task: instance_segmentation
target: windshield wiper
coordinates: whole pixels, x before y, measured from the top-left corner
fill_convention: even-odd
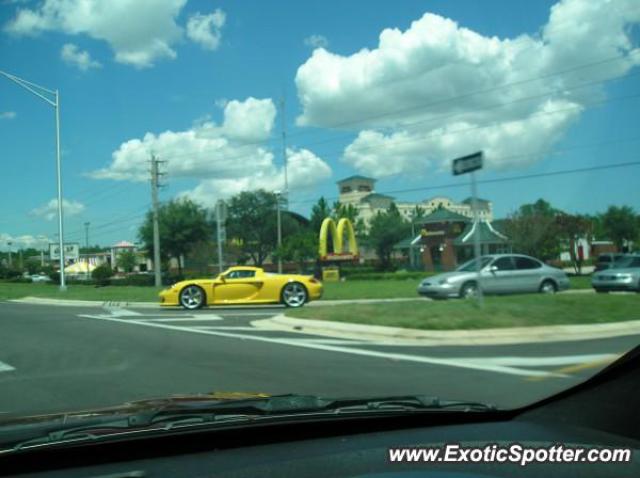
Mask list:
[[[151,410],[127,415],[105,416],[86,425],[79,425],[49,430],[0,450],[0,453],[14,452],[30,447],[64,442],[91,441],[115,435],[139,432],[158,432],[199,425],[209,425],[244,422],[270,417],[299,417],[307,419],[319,418],[323,416],[350,415],[365,413],[397,413],[447,411],[454,412],[488,412],[498,410],[495,406],[479,402],[442,400],[436,397],[416,395],[334,399],[303,395],[284,395],[264,398],[255,398],[235,400],[197,400],[165,405]]]

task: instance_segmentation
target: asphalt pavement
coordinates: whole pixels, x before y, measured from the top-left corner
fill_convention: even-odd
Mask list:
[[[114,307],[76,307],[24,304],[0,302],[0,414],[30,414],[76,410],[116,405],[129,401],[178,394],[206,393],[216,391],[262,392],[272,394],[297,393],[337,397],[410,394],[436,395],[443,398],[490,402],[506,408],[526,404],[581,382],[639,343],[639,335],[595,340],[531,344],[479,346],[414,346],[374,341],[331,338],[291,332],[258,329],[251,326],[252,321],[271,317],[283,311],[277,307],[251,308],[214,308],[191,312],[175,309],[158,310]]]

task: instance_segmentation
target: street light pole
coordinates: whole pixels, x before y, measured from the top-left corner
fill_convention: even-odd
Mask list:
[[[56,142],[56,163],[58,215],[58,229],[59,247],[60,253],[59,257],[60,277],[60,291],[66,290],[66,284],[64,266],[65,261],[64,256],[63,208],[62,193],[61,151],[60,144],[60,119],[59,115],[60,105],[60,96],[58,90],[53,91],[36,84],[0,70],[1,75],[14,82],[31,93],[37,96],[54,108],[55,112]],[[44,95],[54,96],[53,100]]]

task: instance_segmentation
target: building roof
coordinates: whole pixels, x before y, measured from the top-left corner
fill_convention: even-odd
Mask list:
[[[136,246],[134,244],[127,241],[121,241],[113,246],[111,247],[116,248],[132,248]]]
[[[467,224],[464,230],[452,243],[456,246],[474,245],[474,237],[477,233],[479,236],[479,242],[482,244],[494,244],[498,243],[500,244],[508,242],[508,237],[493,228],[490,222],[486,221],[480,221],[478,224],[472,223]]]
[[[359,175],[353,175],[348,177],[341,180],[337,181],[337,184],[342,184],[342,183],[354,180],[364,180],[374,182],[378,181],[376,179],[363,176]]]
[[[471,220],[467,217],[462,215],[443,207],[437,209],[433,212],[415,221],[418,224],[426,224],[446,222],[468,222]]]
[[[419,245],[422,237],[421,235],[417,235],[416,237],[411,236],[411,237],[406,238],[399,242],[394,245],[394,249],[407,249],[413,246]]]
[[[393,201],[395,199],[394,197],[378,193],[371,193],[361,198],[361,201],[369,201],[372,199],[388,199]]]
[[[489,205],[490,203],[490,201],[485,199],[480,198],[476,198],[477,203],[480,205]],[[469,205],[471,205],[473,201],[473,200],[470,196],[462,201],[462,203]]]

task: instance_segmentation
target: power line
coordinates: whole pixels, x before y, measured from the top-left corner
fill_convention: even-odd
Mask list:
[[[595,171],[612,169],[636,166],[640,166],[640,161],[631,161],[627,162],[581,168],[545,172],[499,178],[480,180],[476,181],[480,184],[486,184],[529,179],[562,175],[582,173]],[[462,187],[468,187],[468,183],[449,183],[433,186],[391,190],[381,192],[378,194],[402,194],[415,192]],[[299,204],[315,202],[317,199],[312,200],[293,201],[292,204]],[[326,197],[327,200],[336,200],[340,197]]]
[[[356,121],[343,122],[333,127],[335,130],[339,127],[360,123],[374,119],[387,116],[396,115],[408,112],[428,108],[461,99],[465,99],[480,94],[484,94],[506,88],[541,80],[591,67],[597,66],[619,60],[626,59],[630,56],[640,52],[632,52],[628,54],[619,55],[596,61],[583,64],[570,68],[540,76],[504,84],[486,89],[478,90],[447,98],[416,105],[409,108],[401,109],[383,114],[364,117]],[[197,156],[208,150],[213,151],[218,151],[218,148],[205,148],[197,153],[191,153],[175,154],[170,156],[166,156],[165,160]],[[245,143],[236,147],[240,149],[269,144],[274,141],[274,137],[267,140],[263,140]],[[601,80],[592,82],[574,87],[566,87],[564,90],[574,89],[621,79],[622,78],[611,78],[613,79]],[[310,133],[308,132],[286,134],[288,139],[301,136]],[[245,155],[233,156],[229,159],[241,159],[253,156],[253,154]],[[557,89],[553,91],[540,96],[542,97],[556,93]],[[505,106],[521,100],[502,103]],[[310,146],[308,144],[304,144],[298,147]],[[343,134],[340,139],[344,138]]]

